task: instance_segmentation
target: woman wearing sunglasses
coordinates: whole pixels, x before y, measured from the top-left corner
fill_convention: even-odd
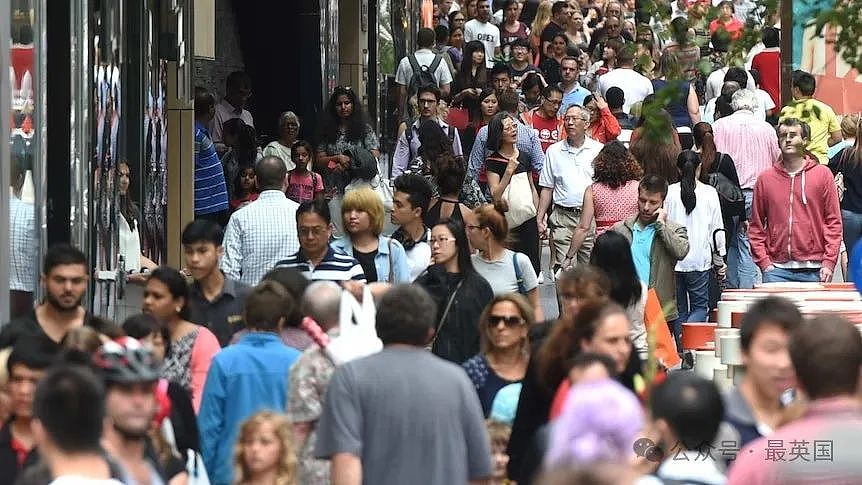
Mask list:
[[[463,363],[463,367],[475,386],[486,417],[488,417],[495,397],[499,390],[508,385],[522,381],[526,373],[529,357],[529,345],[528,330],[535,323],[531,305],[523,296],[516,294],[508,294],[495,297],[481,315],[479,322],[481,352]]]
[[[490,284],[477,273],[473,266],[470,255],[470,247],[462,223],[449,219],[442,219],[432,227],[429,242],[432,253],[432,265],[414,281],[427,290],[436,301],[438,310],[437,321],[434,335],[430,338],[428,346],[437,356],[459,364],[476,354],[480,348],[480,333],[477,323],[483,310],[494,296]]]

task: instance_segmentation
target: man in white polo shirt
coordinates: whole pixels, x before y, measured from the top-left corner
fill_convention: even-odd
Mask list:
[[[489,70],[494,65],[493,58],[500,53],[501,46],[500,29],[491,23],[491,11],[490,0],[479,0],[477,3],[477,18],[469,21],[465,24],[464,31],[464,43],[476,40],[480,41],[484,44],[486,56],[485,57],[486,66]]]
[[[552,249],[558,267],[564,260],[574,232],[580,221],[585,190],[593,181],[594,170],[593,161],[602,148],[602,144],[586,136],[586,127],[589,120],[589,114],[582,106],[572,105],[566,111],[563,119],[567,138],[552,145],[547,150],[545,164],[539,179],[541,192],[538,210],[539,232],[544,233],[549,226],[552,230]],[[578,253],[576,264],[587,264],[592,247],[595,230],[593,225]],[[553,202],[554,209],[549,218],[545,217]]]

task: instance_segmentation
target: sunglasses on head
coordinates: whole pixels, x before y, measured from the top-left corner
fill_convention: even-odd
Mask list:
[[[502,322],[507,327],[516,327],[522,325],[524,322],[523,318],[516,316],[504,316],[492,315],[488,317],[488,324],[489,328],[495,328]]]

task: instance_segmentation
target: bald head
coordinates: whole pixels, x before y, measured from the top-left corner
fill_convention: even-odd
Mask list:
[[[283,161],[279,158],[274,156],[265,156],[255,164],[255,173],[258,186],[261,191],[268,190],[282,190],[283,188],[286,175],[286,168]]]
[[[342,289],[338,284],[330,281],[317,281],[310,284],[304,293],[301,304],[301,313],[312,318],[326,331],[338,326],[339,322],[340,308]]]

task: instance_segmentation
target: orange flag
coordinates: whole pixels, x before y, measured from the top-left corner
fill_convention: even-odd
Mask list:
[[[650,349],[654,354],[655,358],[668,368],[674,367],[681,362],[673,337],[666,322],[660,301],[654,289],[649,289],[648,298],[645,307],[644,321],[647,333],[653,332],[655,337],[655,347]]]

